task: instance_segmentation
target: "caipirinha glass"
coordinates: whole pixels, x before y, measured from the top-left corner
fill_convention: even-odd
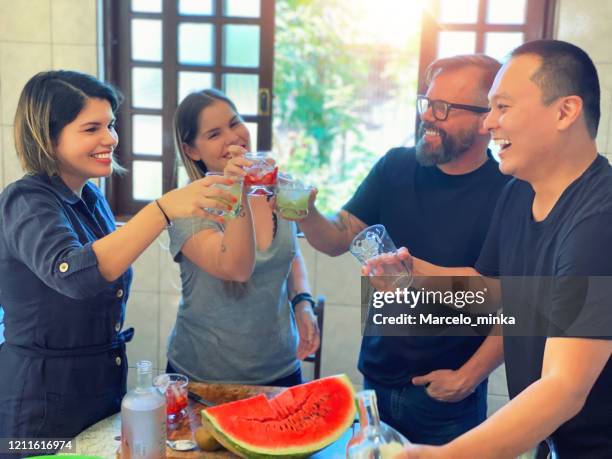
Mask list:
[[[431,105],[433,117],[439,121],[444,121],[447,119],[450,109],[458,109],[470,111],[477,113],[486,113],[490,111],[490,108],[471,105],[459,104],[452,103],[442,100],[430,100],[426,95],[417,95],[417,106],[418,112],[421,117],[428,109]]]

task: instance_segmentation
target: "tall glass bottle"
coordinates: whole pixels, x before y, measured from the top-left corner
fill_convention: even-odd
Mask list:
[[[401,452],[404,446],[409,444],[408,440],[394,429],[385,424],[381,423],[377,406],[376,395],[373,390],[366,390],[359,392],[356,396],[356,401],[358,409],[360,428],[352,437],[347,446],[346,458],[351,459],[389,459],[394,457],[397,453]]]
[[[121,407],[121,459],[166,459],[166,399],[152,384],[152,363],[148,361],[138,361],[137,366],[137,384],[136,388],[128,392],[123,399]]]

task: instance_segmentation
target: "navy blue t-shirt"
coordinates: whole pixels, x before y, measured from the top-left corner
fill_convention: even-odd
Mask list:
[[[612,311],[609,301],[612,296],[612,278],[602,276],[612,276],[612,169],[605,157],[599,155],[586,171],[565,190],[545,220],[537,222],[532,219],[533,189],[528,183],[515,179],[508,183],[499,200],[483,250],[475,268],[482,274],[494,277],[501,276],[502,294],[504,314],[516,317],[517,330],[506,328],[504,332],[504,346],[509,394],[513,398],[541,377],[546,336],[572,336],[610,339]],[[552,437],[560,457],[612,458],[612,361],[609,360],[595,384],[581,412],[558,429]]]
[[[498,196],[508,179],[499,172],[497,161],[492,158],[475,171],[461,175],[448,175],[435,166],[423,167],[416,160],[414,148],[394,148],[379,160],[344,209],[368,225],[383,224],[397,247],[406,246],[413,255],[438,265],[455,267],[474,266],[484,241]],[[387,386],[403,386],[410,383],[411,378],[439,369],[456,369],[462,366],[480,346],[485,337],[413,336],[363,336],[358,368],[368,379]]]

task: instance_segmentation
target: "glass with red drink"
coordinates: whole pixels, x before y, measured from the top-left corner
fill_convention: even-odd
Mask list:
[[[177,421],[185,414],[188,403],[188,378],[182,374],[162,374],[156,377],[154,381],[154,385],[166,398],[166,413],[168,422],[172,423]]]
[[[244,186],[247,187],[249,195],[272,195],[276,186],[278,170],[268,152],[250,152],[244,156],[253,162],[252,166],[245,168],[247,174],[244,178]]]

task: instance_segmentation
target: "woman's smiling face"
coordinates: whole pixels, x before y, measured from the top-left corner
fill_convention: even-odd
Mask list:
[[[239,145],[250,151],[250,136],[249,132],[240,116],[225,101],[217,100],[200,112],[198,122],[198,131],[193,146],[185,145],[186,152],[193,161],[203,161],[206,166],[207,170],[221,172],[230,158],[229,147],[233,145]]]
[[[115,119],[110,103],[105,99],[89,98],[81,111],[74,120],[65,126],[59,134],[55,151],[59,167],[59,174],[67,185],[78,194],[87,180],[93,178],[109,176],[112,172],[112,158],[113,152],[118,143],[118,138],[115,128]]]

